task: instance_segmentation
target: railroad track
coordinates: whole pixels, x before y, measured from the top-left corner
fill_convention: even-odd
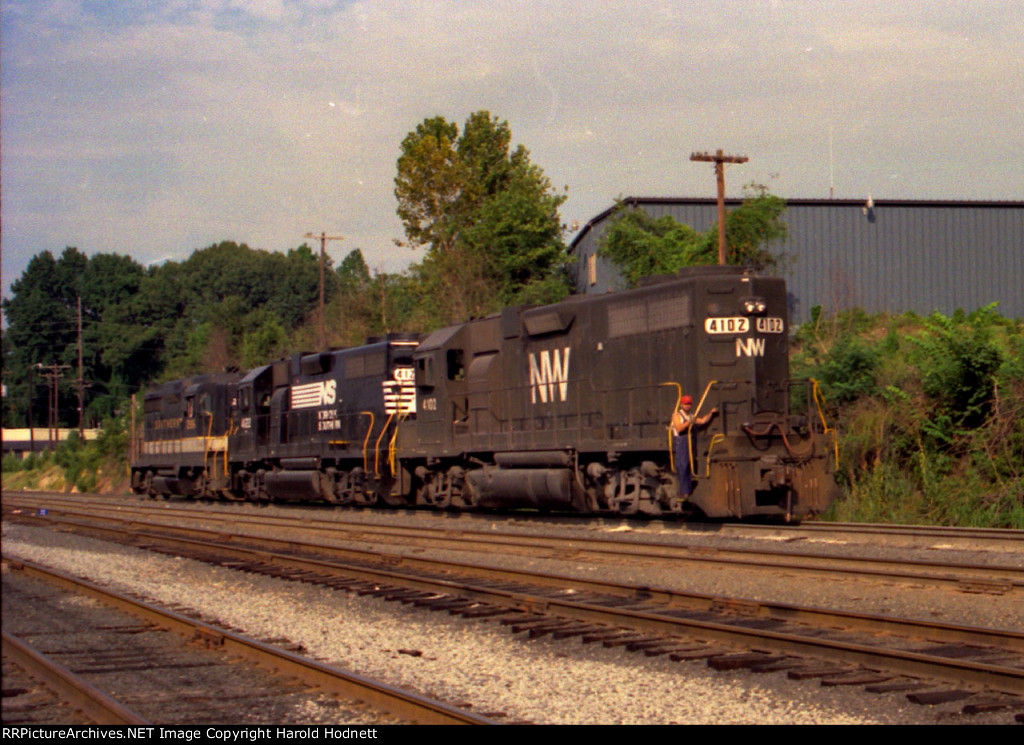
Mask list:
[[[702,536],[755,537],[790,542],[812,539],[862,540],[881,539],[891,545],[932,548],[941,545],[949,548],[978,547],[1017,552],[1024,543],[1024,529],[974,528],[804,521],[800,524],[719,522],[704,523],[667,518],[657,519],[633,519],[614,516],[597,518],[575,516],[533,515],[524,520],[516,513],[500,516],[514,522],[563,528],[600,524],[612,529],[623,528],[642,534],[650,529],[671,531],[684,536]],[[189,510],[198,503],[186,499],[170,501],[149,499],[132,495],[69,494],[58,492],[3,492],[4,503],[20,503],[27,507],[58,504],[66,505],[109,506],[117,510],[140,509],[152,515],[154,504],[173,512]],[[302,513],[294,521],[335,524],[334,520],[317,520],[317,513],[345,514],[352,509],[288,503],[280,503],[285,508],[293,507]],[[452,513],[461,520],[488,526],[495,517],[489,513]],[[236,508],[247,509],[253,506],[248,503],[221,502],[216,504],[238,515]],[[434,517],[443,518],[445,513],[431,513]]]
[[[339,719],[372,723],[491,724],[495,720],[302,657],[285,639],[271,643],[258,641],[179,611],[169,610],[33,563],[4,557],[5,572],[4,593],[5,621],[22,629],[39,651],[4,633],[4,655],[43,681],[60,697],[82,712],[85,718],[96,723],[124,724],[213,722],[240,724],[306,722],[309,714],[295,708],[311,700],[333,695],[357,702],[335,712]],[[8,575],[13,572],[21,578],[39,579],[74,596],[95,599],[107,607],[99,611],[71,601],[75,614],[67,615],[68,599],[51,597],[34,587],[14,584]],[[72,661],[78,675],[48,657]],[[102,691],[89,680],[115,687],[111,696]],[[175,642],[167,640],[167,630],[177,633]],[[119,616],[112,623],[110,608]],[[46,621],[33,623],[42,614]],[[272,675],[255,669],[274,670]]]
[[[146,720],[124,706],[49,656],[41,653],[24,640],[4,631],[2,635],[3,675],[4,684],[3,721],[10,725],[100,724],[126,725],[145,724]],[[37,682],[41,682],[45,690],[40,690]]]
[[[898,560],[765,548],[752,549],[678,545],[632,537],[628,539],[574,535],[541,535],[458,527],[399,526],[375,522],[351,522],[319,519],[308,516],[274,516],[202,511],[184,507],[106,506],[94,500],[86,503],[70,502],[46,508],[50,517],[86,520],[101,518],[122,523],[138,530],[158,530],[170,524],[183,531],[182,521],[221,524],[222,528],[197,527],[193,533],[197,537],[248,531],[251,540],[270,531],[275,535],[290,535],[309,546],[308,535],[320,535],[336,540],[368,544],[413,546],[450,551],[500,553],[563,560],[653,563],[671,562],[675,565],[724,566],[755,572],[787,572],[831,579],[840,576],[949,588],[968,593],[1006,594],[1024,592],[1024,567],[957,563],[946,561]],[[21,500],[5,495],[5,510],[19,504],[26,509],[38,508],[38,500]],[[294,541],[283,537],[276,541],[266,538],[268,548],[291,545]],[[871,534],[877,534],[878,526],[867,526]],[[983,531],[990,539],[994,531]]]
[[[1020,706],[1024,690],[1024,633],[982,629],[904,619],[741,600],[536,573],[490,568],[348,548],[330,547],[332,558],[323,558],[324,547],[288,540],[288,552],[236,545],[241,538],[212,531],[205,539],[173,534],[174,528],[141,532],[130,526],[105,526],[47,516],[64,529],[101,532],[104,537],[246,571],[328,586],[470,617],[498,618],[517,633],[571,637],[679,660],[702,659],[713,667],[748,667],[754,669],[788,669],[791,677],[815,675],[830,683],[901,687],[922,700],[938,697],[967,697],[965,707]]]

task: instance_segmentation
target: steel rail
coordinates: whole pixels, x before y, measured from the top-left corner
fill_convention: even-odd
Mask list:
[[[874,633],[894,633],[907,636],[916,635],[947,642],[997,645],[1014,652],[1024,652],[1024,632],[957,625],[744,599],[728,598],[700,593],[582,578],[551,573],[513,569],[323,544],[318,544],[283,538],[240,536],[203,528],[145,524],[152,531],[142,531],[137,524],[115,527],[48,517],[53,524],[113,535],[134,544],[167,541],[202,551],[226,552],[238,558],[291,569],[332,574],[343,572],[350,576],[356,574],[369,581],[398,581],[400,576],[390,571],[399,568],[449,575],[453,573],[533,586],[591,592],[599,595],[655,602],[675,608],[700,611],[723,610],[747,616],[793,621],[827,627],[838,625]],[[451,580],[425,580],[421,577],[405,577],[407,582],[417,584],[416,589],[440,588],[446,592],[452,592],[459,585]],[[346,565],[310,557],[313,553],[333,558],[365,562],[360,566]],[[255,541],[258,545],[245,545],[247,540]],[[382,571],[368,565],[384,566]],[[277,546],[276,552],[266,546]],[[463,595],[470,589],[462,588]]]
[[[680,533],[703,533],[709,531],[723,535],[774,532],[797,535],[804,533],[832,535],[881,535],[892,537],[980,541],[989,541],[994,545],[1024,542],[1024,530],[1009,528],[982,528],[968,527],[807,521],[797,524],[769,523],[717,523],[707,524],[666,518],[659,523],[677,528]],[[95,503],[97,499],[106,500],[151,501],[137,495],[121,494],[116,495],[76,494],[43,491],[27,492],[6,491],[2,493],[5,501],[9,498],[27,500],[42,498],[55,499],[68,502]],[[554,516],[532,518],[533,523],[577,524],[605,520],[637,525],[637,521],[614,515],[584,516]],[[461,514],[468,517],[481,517],[480,513],[467,512]],[[178,503],[187,505],[191,500],[183,497]],[[640,525],[647,525],[650,520],[644,520]],[[225,501],[224,505],[235,504]]]
[[[77,710],[94,723],[104,725],[149,725],[149,721],[86,681],[64,666],[33,648],[23,640],[6,632],[2,632],[2,654],[32,677],[54,693],[61,700]]]
[[[961,540],[1003,541],[1024,542],[1024,530],[1009,528],[988,528],[945,526],[925,526],[864,523],[845,523],[807,522],[799,527],[809,532],[884,535],[895,535],[911,537],[942,538]]]
[[[244,636],[120,594],[96,584],[38,564],[3,555],[3,560],[10,568],[99,600],[106,604],[128,612],[160,626],[189,637],[202,639],[206,644],[272,669],[285,676],[293,676],[331,693],[360,700],[403,719],[422,724],[495,724],[492,720],[422,696],[317,662]]]
[[[240,546],[220,540],[204,540],[154,533],[135,534],[125,529],[84,524],[73,526],[64,521],[67,526],[99,531],[156,546],[164,542],[293,572],[291,578],[315,581],[317,577],[352,577],[369,582],[456,596],[501,607],[664,634],[703,639],[790,654],[821,656],[856,663],[865,667],[982,686],[1017,695],[1024,694],[1024,668],[1000,666],[867,644],[819,637],[790,630],[785,632],[744,627],[742,623],[752,617],[814,625],[814,629],[840,628],[926,640],[988,646],[1018,654],[1024,651],[1024,632],[984,629],[905,619],[769,603],[761,603],[547,574],[498,569],[353,549],[334,549],[339,553],[383,566],[358,566]],[[537,592],[538,585],[577,592],[581,590],[608,598],[628,599],[646,606],[638,609],[615,607]],[[451,579],[451,569],[524,585],[516,590]],[[735,613],[739,620],[734,624],[718,621],[672,615],[682,609],[701,612],[718,610]],[[296,541],[279,541],[295,551],[304,547]],[[429,576],[414,571],[444,572],[445,577]],[[650,608],[655,603],[665,608]]]
[[[587,556],[608,559],[626,557],[633,559],[731,565],[755,570],[782,569],[834,576],[839,573],[857,577],[927,583],[972,592],[999,594],[1024,591],[1024,568],[983,565],[953,565],[941,562],[834,556],[801,552],[673,545],[647,541],[621,541],[605,538],[530,535],[459,528],[389,526],[378,523],[349,523],[277,516],[250,516],[198,513],[187,510],[175,510],[167,517],[211,522],[230,521],[234,530],[241,523],[259,527],[277,526],[306,531],[323,531],[343,535],[348,540],[368,542],[398,538],[449,549],[453,547],[470,551],[492,551],[496,548],[548,558],[562,559]],[[165,523],[152,522],[152,513],[140,508],[130,509],[134,513],[147,515],[147,521],[124,516],[124,511],[111,509],[105,517],[136,527],[166,527]],[[94,518],[98,513],[55,507],[50,514]]]

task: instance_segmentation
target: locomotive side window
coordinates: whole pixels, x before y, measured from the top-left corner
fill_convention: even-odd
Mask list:
[[[423,357],[416,361],[417,374],[416,375],[418,384],[425,387],[434,387],[434,366],[432,357]]]
[[[447,351],[447,378],[450,380],[462,380],[465,376],[464,354],[462,349],[451,349]]]

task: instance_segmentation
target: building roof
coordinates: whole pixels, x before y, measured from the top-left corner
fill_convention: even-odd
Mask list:
[[[895,207],[950,208],[948,207],[991,209],[1024,209],[1024,201],[994,200],[989,201],[936,199],[927,200],[875,199],[870,196],[856,199],[844,198],[784,198],[787,207],[799,206],[818,207],[864,207],[870,198],[876,208]],[[717,199],[713,197],[667,197],[630,196],[617,200],[615,204],[598,214],[581,227],[570,243],[570,252],[594,226],[601,223],[622,206],[639,207],[646,205],[717,205]],[[724,200],[726,207],[735,207],[743,204],[744,198],[732,197]]]

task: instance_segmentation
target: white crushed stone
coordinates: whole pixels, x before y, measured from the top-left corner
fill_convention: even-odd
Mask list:
[[[38,528],[3,524],[3,550],[6,555],[33,561],[162,603],[187,606],[257,638],[284,636],[305,646],[309,655],[350,671],[454,703],[468,703],[479,712],[505,712],[512,720],[564,724],[651,724],[655,723],[734,724],[796,724],[935,723],[937,714],[897,696],[879,696],[848,689],[823,689],[815,682],[793,682],[778,673],[765,675],[717,673],[699,663],[678,663],[594,645],[514,636],[502,627],[300,583],[264,577]],[[413,656],[397,650],[419,650],[423,656]]]

